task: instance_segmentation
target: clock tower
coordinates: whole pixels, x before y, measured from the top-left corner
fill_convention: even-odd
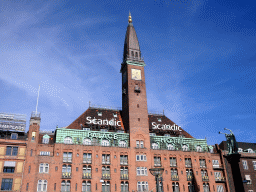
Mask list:
[[[147,104],[146,89],[144,68],[145,64],[143,58],[141,57],[141,53],[137,36],[132,22],[132,18],[130,12],[129,15],[128,26],[127,28],[124,45],[123,61],[121,66],[122,80],[122,113],[124,126],[126,130],[130,132],[130,147],[138,147],[138,142],[140,148],[150,148],[149,131],[148,115]]]

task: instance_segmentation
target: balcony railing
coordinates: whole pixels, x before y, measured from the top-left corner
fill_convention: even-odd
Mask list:
[[[101,162],[103,163],[101,164],[110,164],[110,160],[105,160]]]
[[[90,158],[86,158],[88,159],[83,159],[83,163],[90,164],[92,163],[92,159]]]
[[[220,169],[224,169],[222,165],[213,165],[213,169],[217,169],[215,170]]]
[[[103,174],[102,177],[102,179],[111,179],[110,174]]]
[[[186,168],[191,168],[192,166],[192,164],[190,163],[186,164],[185,165]]]
[[[127,174],[121,174],[120,179],[123,180],[128,180],[129,179],[129,175]]]
[[[83,179],[91,179],[91,173],[83,173],[82,176]]]
[[[225,182],[226,181],[224,177],[215,177],[215,181],[218,182]]]
[[[121,160],[120,163],[120,165],[128,165],[128,160]]]
[[[200,165],[200,168],[207,168],[206,165]]]
[[[170,163],[170,167],[177,167],[177,164],[176,163],[172,163],[171,165]]]
[[[189,175],[187,177],[187,181],[192,181],[193,180],[193,176]]]
[[[71,178],[71,172],[62,172],[62,178]]]
[[[207,176],[203,176],[202,179],[202,181],[209,181],[209,177]]]
[[[172,180],[173,181],[179,181],[179,176],[177,175],[173,175],[171,176]]]

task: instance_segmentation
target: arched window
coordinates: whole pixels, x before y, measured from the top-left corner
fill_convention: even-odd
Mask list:
[[[189,182],[188,185],[188,191],[190,192],[194,192],[195,191],[194,186],[193,184]]]
[[[65,137],[64,140],[64,144],[73,144],[72,138],[68,136],[69,137]]]
[[[203,183],[203,191],[206,192],[210,192],[209,183]]]
[[[83,181],[82,186],[82,192],[90,192],[91,190],[91,182],[89,181]]]
[[[238,152],[243,152],[243,149],[242,148],[238,148]]]
[[[62,177],[65,178],[70,178],[71,176],[71,165],[66,165],[65,163],[62,167]]]
[[[135,57],[138,58],[138,52],[135,52]]]
[[[109,181],[106,181],[102,182],[102,192],[110,192],[111,191],[110,188],[110,182]]]
[[[177,182],[173,182],[172,184],[173,192],[179,192],[179,183]]]
[[[83,145],[91,145],[92,143],[90,139],[89,138],[85,138],[83,141]]]
[[[101,142],[101,146],[110,146],[110,144],[108,140],[102,140]]]
[[[70,181],[68,180],[63,180],[61,183],[61,192],[70,192]]]
[[[152,143],[152,149],[159,149],[159,145],[156,143]]]
[[[83,179],[90,179],[91,177],[91,166],[90,165],[86,166],[88,165],[84,165],[83,168]]]
[[[197,146],[196,149],[197,152],[202,152],[202,147],[201,146]]]
[[[188,146],[187,145],[183,145],[182,148],[183,151],[188,151]]]
[[[127,182],[123,182],[122,180],[121,185],[121,192],[128,192],[129,190],[129,183]]]
[[[248,150],[248,153],[254,153],[254,152],[250,147]]]
[[[174,145],[170,144],[168,144],[167,147],[168,150],[175,150]]]
[[[47,180],[38,180],[38,184],[37,189],[38,192],[46,192],[47,190]]]
[[[127,143],[124,141],[119,141],[119,147],[127,147]]]
[[[134,57],[134,53],[135,52],[131,51],[131,56]]]

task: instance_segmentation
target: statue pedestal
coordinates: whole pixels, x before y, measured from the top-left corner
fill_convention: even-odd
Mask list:
[[[242,180],[239,164],[241,155],[237,153],[234,154],[224,155],[225,159],[226,158],[230,165],[232,173],[233,180],[235,188],[235,191],[238,192],[242,192],[244,191],[243,178]]]

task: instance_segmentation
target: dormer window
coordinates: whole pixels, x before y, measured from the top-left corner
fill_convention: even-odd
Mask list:
[[[243,149],[242,148],[238,148],[238,152],[243,152]]]
[[[117,117],[117,113],[116,115],[114,112],[113,117]]]
[[[102,116],[102,112],[98,112],[98,116]]]
[[[250,147],[248,150],[248,153],[254,153],[254,152]]]
[[[170,137],[170,134],[164,134],[165,137]]]
[[[158,122],[162,122],[162,119],[160,118],[158,118]]]
[[[83,130],[88,131],[90,131],[90,128],[83,128]]]
[[[156,136],[156,133],[149,133],[150,136]]]
[[[18,134],[16,133],[12,133],[11,135],[11,139],[15,140],[18,139]]]
[[[108,132],[108,130],[106,129],[100,129],[101,132]]]
[[[64,142],[64,144],[73,144],[72,138],[70,137],[65,137]]]
[[[48,135],[44,135],[42,141],[43,144],[48,144],[49,142],[49,140],[50,136]]]

